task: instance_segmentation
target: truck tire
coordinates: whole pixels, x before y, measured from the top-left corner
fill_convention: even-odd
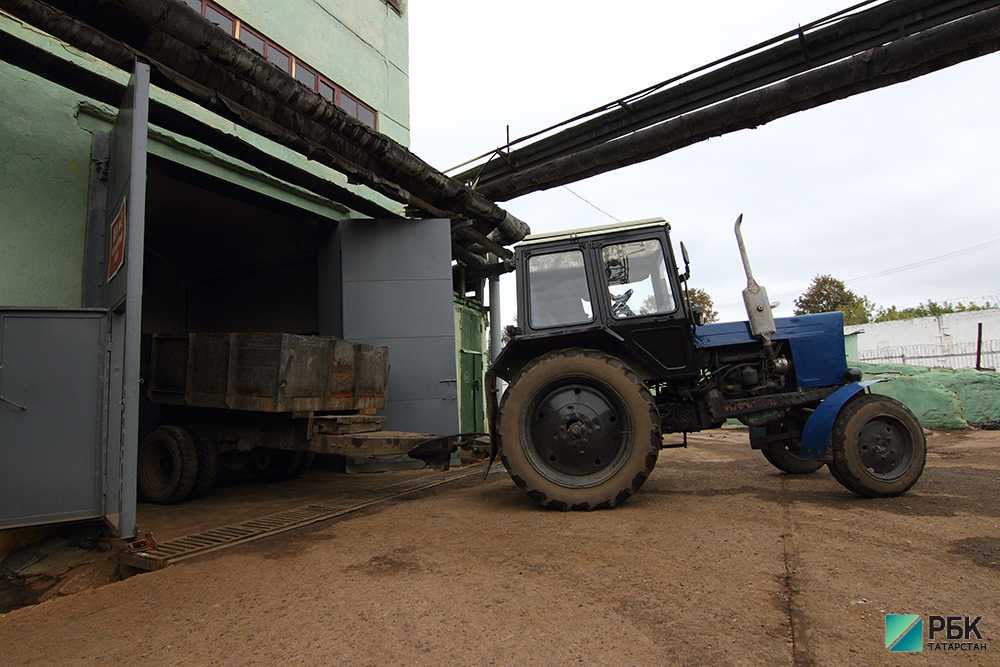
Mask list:
[[[185,425],[183,428],[191,438],[197,452],[198,468],[195,482],[187,499],[196,499],[205,496],[211,489],[214,484],[218,468],[218,451],[212,438],[208,431],[201,426],[193,425]]]
[[[888,497],[900,495],[910,488],[921,475],[926,459],[926,444],[922,429],[917,419],[906,406],[892,398],[875,394],[860,394],[844,406],[833,425],[831,440],[832,460],[829,466],[834,476],[843,486],[859,495],[867,497]]]
[[[621,503],[640,488],[654,468],[661,444],[659,417],[652,395],[638,376],[621,360],[598,351],[573,348],[549,353],[527,364],[512,381],[499,407],[499,429],[502,461],[514,482],[542,506],[562,510],[593,510],[613,507]]]
[[[814,473],[825,465],[825,461],[817,460],[809,460],[801,458],[801,437],[796,438],[788,438],[771,442],[760,450],[766,460],[779,470],[791,474],[807,474]],[[783,424],[779,421],[767,425],[768,436],[780,430]]]
[[[138,464],[137,485],[142,497],[151,502],[161,504],[171,504],[180,502],[187,498],[195,484],[198,471],[198,461],[197,450],[189,435],[181,428],[174,426],[160,426],[148,434],[141,442],[138,449]]]

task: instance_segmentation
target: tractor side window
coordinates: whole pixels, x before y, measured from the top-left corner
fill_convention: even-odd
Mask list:
[[[670,287],[663,250],[659,240],[651,239],[603,246],[602,253],[604,272],[608,288],[612,317],[619,319],[672,312],[677,306]]]
[[[585,323],[593,320],[593,313],[582,252],[578,250],[533,256],[528,259],[529,313],[531,327],[537,328]]]

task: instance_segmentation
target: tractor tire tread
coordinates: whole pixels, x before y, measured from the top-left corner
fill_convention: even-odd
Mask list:
[[[522,377],[549,360],[560,357],[567,358],[582,356],[587,359],[603,362],[621,374],[636,387],[641,397],[647,403],[649,421],[651,425],[648,438],[650,443],[642,467],[625,486],[612,497],[607,497],[594,501],[567,502],[563,499],[552,497],[542,489],[532,488],[527,480],[511,468],[501,437],[499,445],[499,455],[504,466],[514,483],[535,501],[548,508],[563,511],[589,511],[612,508],[622,503],[637,491],[643,485],[655,466],[662,441],[659,426],[660,422],[659,413],[652,395],[639,376],[626,364],[619,359],[595,350],[583,348],[567,348],[542,355],[525,365],[512,380],[500,403],[498,411],[499,420],[502,425],[505,409],[512,393],[510,389]],[[644,441],[637,437],[636,444]]]

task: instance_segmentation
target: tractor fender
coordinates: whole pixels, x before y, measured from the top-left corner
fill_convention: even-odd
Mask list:
[[[830,443],[833,425],[842,408],[855,395],[872,385],[886,380],[878,379],[874,380],[853,382],[842,387],[824,400],[808,419],[803,429],[801,444],[801,458],[809,460],[824,460],[829,458]]]

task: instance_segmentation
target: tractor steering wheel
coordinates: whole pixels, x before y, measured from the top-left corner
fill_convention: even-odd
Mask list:
[[[613,315],[632,316],[633,314],[626,304],[629,299],[633,294],[633,289],[629,288],[623,294],[613,299],[612,310]]]

